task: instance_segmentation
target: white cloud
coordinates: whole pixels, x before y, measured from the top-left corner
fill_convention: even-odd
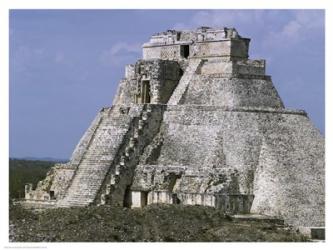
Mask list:
[[[120,42],[116,43],[109,49],[102,51],[100,55],[100,60],[102,64],[106,65],[121,66],[132,61],[134,62],[136,59],[140,54],[142,49],[140,43],[135,43],[131,44],[124,42]]]
[[[290,20],[285,23],[281,28],[275,31],[270,32],[263,41],[263,46],[266,48],[273,48],[277,46],[292,47],[306,39],[309,39],[311,36],[314,37],[318,34],[318,29],[321,32],[324,27],[324,15],[318,11],[314,11],[300,10],[298,11],[294,11],[292,16]]]
[[[137,43],[133,44],[123,43],[124,42],[119,42],[117,43],[111,47],[110,52],[111,55],[115,55],[122,51],[122,50],[126,52],[133,52],[137,53],[141,51],[141,45]]]
[[[191,17],[187,23],[177,23],[174,25],[174,29],[184,29],[182,28],[190,29],[195,28],[201,26],[224,27],[224,26],[229,27],[236,27],[237,24],[241,24],[256,23],[261,19],[264,14],[264,10],[250,10],[246,11],[242,10],[206,10],[204,11],[198,11]]]
[[[173,28],[176,29],[192,29],[201,26],[223,27],[223,26],[236,28],[240,33],[240,35],[252,37],[254,33],[257,39],[256,42],[264,49],[271,49],[276,48],[277,45],[291,48],[298,43],[310,37],[308,36],[315,36],[318,30],[324,27],[324,16],[322,11],[314,10],[205,10],[195,12],[191,18],[185,23],[176,23]]]

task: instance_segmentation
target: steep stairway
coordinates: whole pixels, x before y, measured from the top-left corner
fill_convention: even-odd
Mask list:
[[[118,153],[118,160],[113,163],[114,167],[110,168],[110,171],[106,177],[99,197],[99,203],[103,205],[106,204],[110,204],[118,206],[126,206],[126,202],[128,202],[126,193],[131,185],[133,180],[134,172],[145,147],[151,143],[153,139],[160,129],[160,125],[162,121],[165,106],[159,105],[146,104],[141,115],[137,118],[135,122],[131,123],[131,128],[128,132],[123,144]]]
[[[95,132],[92,137],[87,150],[83,155],[75,174],[71,184],[68,189],[63,199],[59,200],[58,206],[63,207],[86,206],[93,202],[97,193],[101,186],[122,141],[130,126],[131,120],[132,118],[126,113],[119,112],[119,109],[112,108],[103,110],[102,118]]]
[[[168,102],[168,105],[179,105],[183,96],[185,93],[193,76],[199,68],[202,65],[203,61],[202,59],[190,59],[189,64],[186,69],[182,77],[172,95]]]

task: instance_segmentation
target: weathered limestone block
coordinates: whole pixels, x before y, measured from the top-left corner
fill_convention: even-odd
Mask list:
[[[233,62],[234,64],[234,69],[233,73],[235,74],[248,75],[265,75],[265,60],[238,60]]]
[[[324,158],[324,141],[318,130],[314,128],[308,117],[302,116],[292,116],[288,115],[272,116],[261,114],[262,118],[265,122],[261,124],[264,132],[262,144],[254,181],[254,193],[255,197],[251,211],[271,215],[278,215],[284,218],[286,222],[294,225],[306,227],[324,227],[324,216],[325,202],[324,191],[325,187],[324,182],[324,173],[325,169]]]
[[[25,199],[32,199],[32,195],[33,187],[31,183],[29,183],[25,185]]]
[[[143,207],[147,205],[147,192],[141,191],[132,191],[131,194],[131,200],[132,198],[131,207],[134,208],[139,208]]]
[[[50,194],[47,192],[40,189],[33,190],[33,187],[31,183],[25,185],[25,200],[28,201],[46,201],[50,200]]]
[[[152,191],[148,193],[148,205],[151,204],[161,203],[168,204],[172,204],[172,195],[167,191]]]
[[[174,105],[183,104],[183,98],[187,90],[192,79],[197,71],[199,71],[204,61],[200,59],[192,59],[194,60],[189,60],[188,66],[186,68],[184,74],[180,80],[177,87],[176,88],[168,101],[168,105]]]
[[[25,188],[25,199],[30,200],[54,200],[62,195],[63,195],[69,184],[72,178],[74,171],[75,167],[68,163],[66,164],[55,164],[47,174],[44,180],[38,182],[37,186],[35,190],[32,189],[32,184],[27,184]]]
[[[254,79],[232,78],[220,76],[212,77],[208,75],[194,75],[191,80],[186,92],[183,97],[182,104],[189,105],[225,106],[226,107],[261,107],[284,108],[283,104],[278,94],[271,81],[266,79]],[[203,90],[203,84],[205,87]]]
[[[125,78],[129,80],[135,79],[135,65],[131,64],[127,65],[125,67]]]

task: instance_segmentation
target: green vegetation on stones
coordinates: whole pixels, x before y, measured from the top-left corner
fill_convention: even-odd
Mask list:
[[[26,183],[32,183],[34,188],[36,187],[37,183],[45,178],[46,174],[55,163],[56,162],[47,161],[29,160],[9,159],[9,194],[10,198],[24,198],[24,187]]]

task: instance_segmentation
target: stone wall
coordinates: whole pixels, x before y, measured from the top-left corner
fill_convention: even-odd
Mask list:
[[[163,105],[158,105],[146,104],[142,113],[137,119],[133,120],[128,131],[123,139],[122,145],[120,146],[107,174],[104,179],[102,187],[96,198],[96,203],[109,204],[123,206],[126,202],[130,193],[130,189],[133,179],[134,172],[144,148],[149,145],[155,135],[159,130],[165,106]]]
[[[124,105],[129,106],[134,103],[134,97],[136,92],[137,86],[136,88],[137,82],[137,81],[138,80],[129,78],[130,79],[122,79],[119,83],[116,95],[115,96],[113,101],[113,105]]]
[[[156,59],[173,60],[177,61],[186,58],[202,58],[219,57],[220,59],[224,56],[226,60],[231,59],[248,58],[248,52],[250,39],[241,37],[235,29],[224,28],[222,29],[214,29],[207,27],[202,27],[194,31],[178,31],[172,30],[154,35],[149,42],[143,45],[143,59],[145,60]],[[185,55],[181,52],[184,48],[181,46],[188,46],[189,50],[189,54]]]
[[[252,212],[284,217],[288,223],[311,226],[323,226],[324,220],[324,139],[313,126],[304,112],[284,110],[260,109],[228,110],[221,107],[189,106],[168,106],[163,119],[164,123],[161,129],[162,144],[155,164],[161,166],[183,166],[194,171],[193,178],[185,175],[176,182],[173,191],[180,192],[204,192],[199,188],[208,178],[195,172],[196,168],[203,169],[203,172],[213,172],[212,169],[237,169],[237,176],[235,180],[240,194],[254,194]]]
[[[39,182],[38,183],[34,191],[32,184],[27,184],[25,188],[25,199],[27,200],[44,201],[55,200],[60,198],[65,192],[71,182],[73,175],[75,171],[75,167],[69,163],[64,164],[55,164],[46,175],[45,179]]]
[[[261,76],[265,76],[265,60],[246,60],[226,61],[219,59],[212,59],[206,60],[200,69],[199,73],[204,75],[208,75],[221,74],[225,76],[235,76],[242,75]]]
[[[253,195],[220,195],[216,194],[194,193],[173,193],[166,191],[152,191],[148,192],[136,191],[132,191],[131,194],[132,204],[132,208],[140,208],[152,204],[174,204],[193,205],[197,205],[214,207],[226,213],[236,214],[237,213],[249,213],[253,199]]]
[[[59,198],[63,195],[65,194],[65,192],[70,184],[74,175],[75,171],[75,169],[73,168],[62,168],[60,169],[56,169],[55,172],[50,190],[52,192],[53,190],[54,199],[58,199]]]
[[[261,213],[269,215],[277,215],[283,217],[286,222],[297,226],[310,227],[321,227],[325,226],[325,167],[324,158],[325,146],[323,137],[306,116],[279,115],[273,116],[266,114],[261,114],[260,117],[262,121],[263,138],[254,180],[254,195],[256,196],[251,211],[255,213]]]
[[[241,58],[248,58],[248,52],[249,40],[241,39],[243,40],[235,39],[227,39],[229,40],[213,41],[196,43],[190,46],[190,57],[195,58],[212,58],[210,57],[220,58],[220,60],[227,60]]]
[[[146,192],[154,190],[155,191],[166,191],[172,193],[197,193],[195,194],[203,193],[218,194],[216,193],[233,194],[240,194],[239,181],[240,174],[238,170],[234,168],[228,168],[227,166],[219,167],[215,165],[212,167],[208,164],[203,166],[185,165],[173,166],[175,165],[138,165],[136,168],[133,182],[131,188],[133,190],[141,190]]]
[[[129,105],[137,103],[146,103],[143,97],[143,82],[147,82],[149,85],[149,99],[148,103],[159,104],[167,103],[181,77],[182,71],[179,64],[175,61],[161,60],[139,60],[135,65],[129,66],[126,72],[127,77],[120,82],[115,100],[114,101],[114,105]]]
[[[229,77],[221,75],[216,76],[208,75],[202,75],[196,74],[191,80],[186,92],[183,96],[181,104],[190,105],[224,106],[233,107],[261,107],[284,108],[283,104],[278,94],[271,81],[267,79],[255,79],[244,77],[245,78],[233,77]]]
[[[156,45],[148,46],[148,45],[143,48],[143,59],[146,60],[157,59],[170,60],[174,60],[176,61],[181,60],[187,57],[192,58],[219,58],[223,57],[222,61],[223,60],[238,59],[244,59],[248,58],[248,52],[249,40],[243,39],[242,40],[236,39],[226,39],[218,41],[213,41],[199,42],[192,44],[192,42],[185,43],[181,44]],[[185,55],[181,52],[184,45],[189,46],[189,55],[185,57]]]

